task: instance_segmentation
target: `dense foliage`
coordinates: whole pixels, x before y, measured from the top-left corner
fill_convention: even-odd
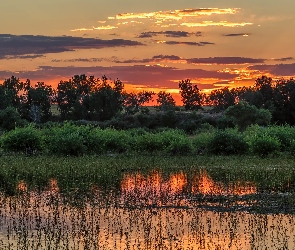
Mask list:
[[[119,154],[134,155],[138,154],[169,155],[234,155],[248,154],[262,156],[281,153],[288,154],[292,154],[295,149],[295,127],[285,126],[279,126],[261,127],[257,125],[251,125],[245,131],[239,132],[237,128],[221,130],[215,128],[209,125],[201,127],[198,132],[191,134],[186,134],[185,131],[177,129],[161,129],[148,131],[141,128],[137,129],[119,130],[108,128],[104,129],[90,125],[75,125],[67,122],[63,124],[59,124],[41,128],[36,128],[31,125],[6,132],[0,137],[1,141],[2,150],[8,152],[12,151],[25,153],[26,155],[45,154],[71,155],[78,156],[86,155]]]

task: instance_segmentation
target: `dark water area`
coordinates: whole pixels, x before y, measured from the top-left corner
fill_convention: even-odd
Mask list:
[[[175,173],[165,178],[160,172],[154,171],[147,175],[139,173],[125,173],[121,180],[119,190],[111,189],[107,191],[96,185],[92,186],[88,196],[76,189],[70,194],[60,193],[58,182],[54,179],[49,180],[47,189],[42,192],[29,191],[26,182],[18,182],[18,194],[14,196],[0,195],[0,249],[294,249],[295,235],[295,215],[292,210],[293,193],[260,193],[254,182],[240,181],[225,184],[214,181],[207,172],[201,171],[190,181],[185,173],[181,172]]]

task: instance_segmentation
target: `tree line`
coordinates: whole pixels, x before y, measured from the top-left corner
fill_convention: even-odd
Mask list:
[[[144,91],[127,93],[124,88],[124,84],[118,79],[112,81],[105,76],[98,78],[82,74],[73,76],[72,78],[66,81],[60,81],[56,89],[42,82],[32,85],[29,79],[24,82],[13,76],[0,84],[0,126],[6,128],[6,127],[18,125],[25,121],[39,123],[43,123],[57,118],[52,116],[51,109],[51,104],[56,104],[60,112],[59,121],[68,120],[78,120],[101,121],[108,120],[123,112],[129,115],[132,115],[138,112],[148,112],[148,109],[143,106],[155,98],[159,109],[163,111],[168,111],[175,110],[175,101],[170,93],[162,91],[156,94],[152,91]],[[201,109],[205,106],[212,106],[214,112],[219,112],[224,111],[242,101],[254,108],[268,110],[271,114],[272,122],[279,124],[286,124],[295,125],[295,81],[291,78],[287,80],[283,79],[275,81],[271,78],[263,76],[256,80],[253,86],[247,87],[232,88],[226,87],[214,90],[210,94],[206,94],[201,91],[196,84],[192,83],[190,79],[182,80],[179,83],[180,95],[185,109],[193,111]],[[14,124],[10,123],[14,118]]]

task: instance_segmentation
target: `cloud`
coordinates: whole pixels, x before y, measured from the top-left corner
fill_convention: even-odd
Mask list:
[[[132,59],[121,61],[117,59],[113,62],[120,63],[158,63],[162,62],[179,63],[183,63],[201,65],[205,64],[206,65],[236,65],[251,64],[264,63],[266,59],[256,58],[234,57],[219,57],[197,58],[184,58],[174,55],[156,55],[151,58],[139,59]]]
[[[286,57],[282,58],[272,59],[275,61],[280,61],[284,62],[285,61],[294,60],[294,57]]]
[[[45,81],[53,78],[56,79],[70,79],[73,75],[80,74],[93,75],[97,77],[104,75],[113,79],[119,78],[126,83],[137,85],[145,85],[151,87],[160,86],[164,88],[178,88],[178,84],[177,81],[184,79],[214,78],[222,80],[231,80],[238,75],[221,72],[198,69],[180,69],[172,67],[149,66],[141,65],[131,66],[115,66],[105,67],[101,66],[91,67],[62,67],[42,66],[33,71],[24,71],[18,72],[17,77],[24,79],[29,79],[37,81]],[[15,72],[4,71],[0,72],[0,78],[4,79],[10,77],[11,75],[15,75]]]
[[[203,21],[201,22],[187,23],[183,23],[179,24],[182,26],[191,27],[202,27],[213,26],[230,27],[237,27],[244,26],[253,25],[253,23],[243,22],[239,23],[235,23],[224,21],[215,22],[213,21]]]
[[[43,57],[45,56],[40,54],[35,54],[31,55],[27,54],[25,55],[20,55],[6,56],[5,58],[6,60],[13,59],[33,59]],[[0,58],[1,60],[1,55]]]
[[[293,64],[285,64],[267,65],[259,65],[249,66],[248,69],[251,70],[257,70],[263,73],[269,73],[276,76],[295,76],[295,63],[291,63]]]
[[[234,14],[239,10],[236,8],[229,8],[225,9],[213,8],[201,8],[197,9],[193,9],[175,10],[171,10],[154,12],[132,13],[126,13],[118,14],[114,17],[110,17],[107,19],[146,19],[167,20],[180,20],[186,18],[205,16],[210,16],[214,14]]]
[[[158,32],[151,31],[147,32],[143,32],[137,37],[140,38],[150,38],[159,35],[164,35],[166,37],[180,38],[181,37],[198,36],[202,36],[202,33],[198,31],[199,32],[192,33],[194,32],[178,31],[160,31]]]
[[[173,41],[157,41],[157,43],[164,43],[168,45],[182,45],[197,46],[213,45],[214,45],[214,43],[208,42],[189,42]]]
[[[226,34],[223,36],[232,37],[241,37],[239,36],[247,37],[251,35],[248,33],[229,33],[231,34]]]
[[[236,57],[211,57],[207,58],[195,58],[187,59],[187,63],[196,64],[219,64],[223,65],[228,64],[239,64],[260,63],[264,63],[265,59],[254,58]]]
[[[143,45],[142,43],[135,41],[130,40],[118,39],[105,40],[94,38],[87,38],[67,36],[60,36],[58,37],[48,36],[20,35],[0,34],[0,58],[4,58],[7,56],[14,56],[32,54],[36,54],[40,55],[48,53],[58,53],[80,49],[99,49],[111,47],[132,46]]]

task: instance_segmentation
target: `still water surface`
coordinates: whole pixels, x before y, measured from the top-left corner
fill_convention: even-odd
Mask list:
[[[255,184],[247,182],[241,182],[225,184],[214,182],[206,172],[200,172],[189,185],[186,175],[181,172],[165,178],[158,172],[154,172],[147,176],[138,173],[125,175],[121,181],[120,192],[109,192],[107,196],[97,187],[93,185],[92,196],[85,197],[77,192],[74,198],[67,197],[59,192],[58,184],[54,179],[50,180],[48,190],[41,193],[31,192],[26,192],[26,183],[20,182],[18,188],[20,192],[18,196],[12,197],[1,196],[0,207],[0,249],[127,249],[295,249],[295,218],[293,214],[253,213],[250,208],[256,204],[255,196],[257,192]]]

